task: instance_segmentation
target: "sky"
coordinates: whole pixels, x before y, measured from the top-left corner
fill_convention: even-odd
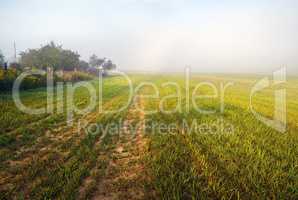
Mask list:
[[[9,59],[13,57],[13,44],[15,40],[18,53],[29,48],[37,48],[51,41],[62,44],[64,48],[76,51],[80,54],[82,59],[88,60],[90,55],[96,54],[100,57],[107,57],[117,64],[119,70],[126,71],[182,72],[186,66],[190,66],[192,71],[208,73],[270,73],[282,67],[287,67],[288,72],[298,74],[298,0],[256,0],[244,1],[238,0],[0,0],[0,51]]]

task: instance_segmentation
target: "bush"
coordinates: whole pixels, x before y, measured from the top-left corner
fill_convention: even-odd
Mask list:
[[[93,78],[93,76],[89,74],[82,72],[74,72],[72,75],[72,80],[70,81],[75,82],[88,80],[92,80]]]
[[[15,79],[17,78],[17,71],[15,70],[9,69],[11,70],[0,70],[0,90],[3,91],[11,90]]]
[[[63,82],[75,82],[82,81],[91,80],[95,77],[87,73],[83,72],[76,71],[74,72],[64,72],[62,76],[63,77],[61,77]]]
[[[18,71],[14,69],[10,69],[6,70],[0,70],[0,91],[8,91],[12,90],[14,82],[20,74],[21,72]],[[45,86],[46,84],[46,75],[32,75],[24,78],[23,82],[21,84],[21,89],[32,89]]]
[[[21,89],[32,89],[40,87],[42,87],[46,86],[46,76],[36,75],[31,75],[33,76],[29,76],[24,79],[21,85]]]
[[[8,70],[0,70],[0,91],[11,91],[15,80],[16,80],[18,76],[21,72],[14,69],[10,69]],[[75,82],[89,80],[91,80],[95,77],[87,73],[81,72],[75,71],[77,72],[64,72],[62,76],[58,76],[56,73],[53,78],[54,79],[54,83],[61,82],[65,82],[63,83],[70,82]],[[24,90],[37,88],[40,87],[45,87],[47,82],[47,75],[30,75],[25,78],[21,84],[20,88]]]

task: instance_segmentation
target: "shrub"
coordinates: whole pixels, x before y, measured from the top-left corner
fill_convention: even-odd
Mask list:
[[[18,76],[21,72],[16,70],[17,69],[10,69],[8,70],[0,70],[0,91],[8,91],[12,90],[12,89],[14,82]],[[54,78],[54,83],[61,82],[75,82],[88,80],[92,80],[94,76],[84,72],[80,72],[76,71],[77,72],[64,72],[62,76],[55,74],[54,75],[53,80]],[[20,87],[24,90],[37,88],[40,87],[45,87],[47,82],[47,75],[31,75],[26,77],[25,77]]]
[[[62,78],[63,82],[75,82],[82,81],[91,80],[95,77],[87,73],[83,72],[76,71],[74,72],[64,72]]]
[[[74,72],[72,75],[72,80],[70,81],[74,82],[88,80],[92,80],[93,78],[93,76],[89,74],[82,72]]]
[[[8,70],[0,70],[0,90],[3,91],[11,90],[13,85],[14,80],[17,78],[17,71],[12,69]]]

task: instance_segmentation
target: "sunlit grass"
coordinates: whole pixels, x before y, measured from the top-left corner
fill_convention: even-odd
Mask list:
[[[202,110],[215,111],[210,114],[199,112],[193,104],[192,100],[187,98],[186,83],[182,75],[131,75],[134,89],[143,81],[153,83],[159,91],[159,96],[154,97],[146,96],[156,94],[154,88],[149,85],[142,87],[135,95],[142,94],[146,123],[173,124],[178,128],[171,130],[162,130],[157,127],[146,127],[145,131],[149,140],[147,155],[144,159],[150,182],[146,183],[157,192],[157,198],[164,199],[292,199],[298,198],[298,162],[297,158],[298,152],[297,120],[298,112],[297,94],[298,82],[296,78],[291,78],[285,85],[287,92],[287,131],[283,134],[257,120],[249,108],[251,87],[262,77],[256,76],[247,77],[222,75],[218,76],[207,76],[193,75],[190,81],[189,94],[192,95],[197,84],[207,81],[214,84],[215,88],[220,91],[220,83],[234,82],[225,92],[221,103],[220,94],[213,98],[198,99],[194,101]],[[115,113],[103,114],[98,112],[98,105],[86,116],[74,115],[74,126],[68,126],[66,122],[66,111],[60,114],[30,115],[20,112],[13,103],[10,95],[0,95],[1,122],[0,151],[1,156],[0,191],[3,198],[14,197],[36,199],[76,199],[85,177],[94,176],[91,183],[87,188],[83,198],[90,198],[103,177],[110,158],[106,153],[115,145],[114,141],[117,135],[108,135],[102,139],[102,132],[95,135],[86,133],[76,127],[80,119],[85,119],[90,123],[96,123],[106,126],[112,123],[117,123],[127,117],[129,108]],[[104,80],[102,105],[104,110],[118,109],[127,103],[128,97],[128,91],[127,82],[121,77],[110,77]],[[255,96],[253,100],[254,109],[265,116],[272,117],[274,112],[274,87],[270,87]],[[26,105],[34,107],[43,107],[46,103],[46,95],[43,89],[22,92],[21,96]],[[78,88],[75,94],[74,103],[82,108],[88,104],[90,95],[84,88]],[[232,129],[215,130],[209,129],[191,129],[192,122],[212,126],[231,125]],[[211,95],[215,92],[207,85],[199,89],[196,95]],[[180,90],[178,96],[176,86],[163,84],[170,81],[176,83]],[[91,82],[98,92],[98,79]],[[59,100],[55,100],[55,105],[60,104]],[[148,114],[147,111],[156,111]],[[96,145],[101,140],[101,145]]]

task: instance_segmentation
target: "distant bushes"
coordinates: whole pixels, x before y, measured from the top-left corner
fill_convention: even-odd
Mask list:
[[[81,81],[90,80],[94,78],[95,77],[87,73],[78,71],[71,72],[64,72],[60,74],[61,75],[55,73],[53,77],[54,81],[54,83],[59,82],[76,82]],[[5,91],[9,91],[12,90],[14,82],[17,78],[22,72],[14,69],[4,70],[0,69],[0,90],[1,92]],[[25,77],[21,84],[20,88],[23,90],[32,89],[40,87],[45,87],[47,82],[47,76],[46,74],[44,75],[32,75]]]
[[[15,79],[16,79],[18,74],[16,70],[12,69],[8,70],[0,70],[0,90],[3,91],[11,90],[12,87]]]
[[[62,81],[65,82],[75,82],[87,80],[90,80],[94,78],[94,76],[84,72],[77,71],[75,72],[69,72],[63,73],[63,76],[59,78],[61,79],[62,77]]]

